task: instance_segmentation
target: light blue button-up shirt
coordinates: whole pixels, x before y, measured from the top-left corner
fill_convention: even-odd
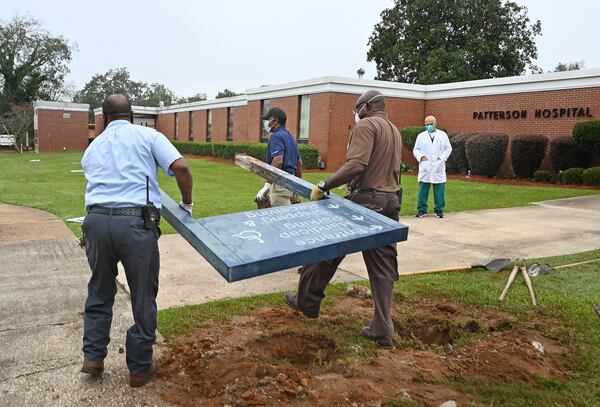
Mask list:
[[[175,175],[169,168],[171,164],[182,156],[166,137],[161,133],[153,129],[132,124],[125,120],[116,120],[109,123],[105,130],[92,142],[85,152],[81,162],[87,182],[85,201],[86,207],[97,205],[108,207],[123,207],[142,206],[146,204],[146,176],[149,176],[149,197],[156,207],[161,208],[161,201],[157,177],[157,167],[161,167],[169,176]]]

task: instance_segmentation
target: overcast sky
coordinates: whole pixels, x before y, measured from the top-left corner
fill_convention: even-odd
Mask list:
[[[149,1],[129,0],[77,1],[55,0],[50,1],[20,0],[3,6],[0,15],[4,21],[17,13],[28,13],[44,22],[47,29],[77,44],[68,81],[80,89],[95,73],[105,73],[109,68],[127,67],[135,80],[163,83],[178,95],[186,97],[204,91],[212,99],[218,91],[227,88],[239,92],[265,84],[276,84],[330,75],[353,77],[360,66],[366,70],[365,78],[372,79],[376,73],[374,64],[366,61],[368,39],[383,10],[393,4],[393,0],[313,0],[291,1],[244,0],[196,1]],[[536,63],[546,71],[551,70],[557,63],[584,60],[586,68],[600,68],[600,50],[595,46],[600,34],[592,19],[600,13],[600,0],[573,0],[566,3],[543,0],[515,0],[528,7],[531,20],[542,20],[542,36],[537,38],[539,58]]]

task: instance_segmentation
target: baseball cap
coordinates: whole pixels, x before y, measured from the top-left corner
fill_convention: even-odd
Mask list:
[[[261,116],[262,121],[263,120],[267,120],[271,118],[275,118],[279,120],[280,122],[284,122],[287,120],[287,116],[284,110],[280,108],[276,107],[274,107],[269,109],[265,115]]]

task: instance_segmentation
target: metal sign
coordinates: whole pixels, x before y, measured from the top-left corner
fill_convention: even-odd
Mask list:
[[[194,219],[173,200],[162,191],[163,217],[229,282],[241,280],[305,264],[309,264],[406,240],[408,233],[407,226],[339,197],[313,202],[250,211],[206,218]],[[313,185],[286,173],[281,174],[268,168],[266,163],[256,162],[259,166],[278,178],[280,183],[302,196],[308,196]]]

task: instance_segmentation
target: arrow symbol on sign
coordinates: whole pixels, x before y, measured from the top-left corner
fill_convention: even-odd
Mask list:
[[[361,221],[365,218],[362,216],[352,215],[352,217],[350,217],[354,220]]]
[[[370,229],[373,230],[382,230],[383,228],[382,226],[378,225],[371,225]]]
[[[328,204],[327,207],[332,209],[336,209],[339,208],[339,205],[335,204]]]

